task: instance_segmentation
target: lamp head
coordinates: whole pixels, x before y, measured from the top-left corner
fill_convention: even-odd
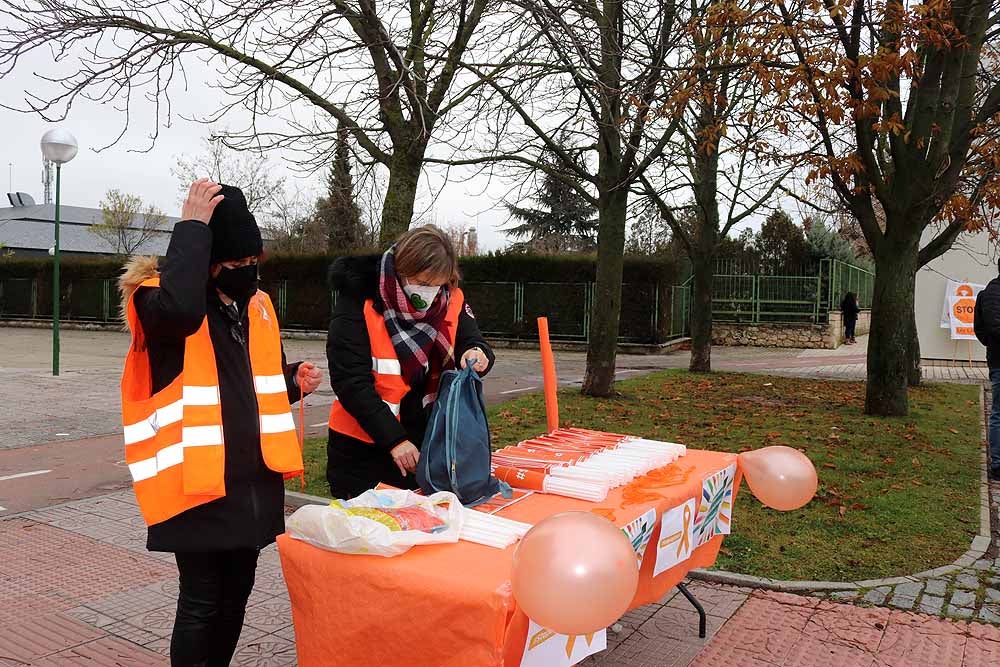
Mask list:
[[[46,132],[41,139],[41,149],[45,158],[58,165],[66,163],[72,160],[78,154],[78,144],[76,138],[68,131],[62,128],[55,128]]]

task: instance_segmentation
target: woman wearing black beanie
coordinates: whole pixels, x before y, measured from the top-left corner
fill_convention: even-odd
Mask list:
[[[228,667],[241,633],[247,601],[253,587],[259,551],[284,531],[284,479],[301,474],[303,465],[290,405],[319,386],[321,374],[311,363],[286,364],[275,312],[267,295],[258,290],[257,263],[263,251],[261,233],[240,189],[200,180],[192,185],[161,267],[150,258],[132,259],[120,283],[125,317],[133,338],[121,384],[126,455],[139,505],[148,526],[148,549],[175,553],[180,579],[180,592],[171,645],[171,662],[174,667]]]

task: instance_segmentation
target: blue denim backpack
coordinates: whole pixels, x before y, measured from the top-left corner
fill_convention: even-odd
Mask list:
[[[482,380],[470,364],[466,369],[446,371],[442,374],[438,391],[422,446],[416,473],[418,483],[425,494],[448,491],[455,494],[465,507],[471,507],[488,501],[498,493],[510,498],[510,487],[492,476],[490,436],[482,392]]]

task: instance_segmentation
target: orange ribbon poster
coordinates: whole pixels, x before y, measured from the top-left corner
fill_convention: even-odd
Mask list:
[[[657,545],[657,556],[654,571],[654,577],[685,561],[690,557],[693,547],[694,523],[696,499],[691,498],[683,504],[664,513],[661,524],[660,537]]]
[[[974,325],[975,299],[970,296],[953,296],[949,298],[949,309],[951,340],[976,340]]]
[[[525,649],[520,667],[569,667],[580,662],[589,656],[607,649],[607,630],[585,636],[569,636],[557,634],[531,621],[529,627]]]

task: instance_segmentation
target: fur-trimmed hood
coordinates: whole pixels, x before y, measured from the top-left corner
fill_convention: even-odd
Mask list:
[[[370,298],[377,298],[379,294],[379,287],[381,254],[367,254],[365,255],[343,256],[334,261],[329,271],[328,280],[330,286],[334,289],[363,301]]]
[[[119,314],[122,322],[127,328],[127,308],[129,300],[141,283],[159,274],[158,263],[158,258],[151,256],[136,256],[129,259],[124,268],[123,274],[119,277],[118,286],[120,297],[120,307]]]

